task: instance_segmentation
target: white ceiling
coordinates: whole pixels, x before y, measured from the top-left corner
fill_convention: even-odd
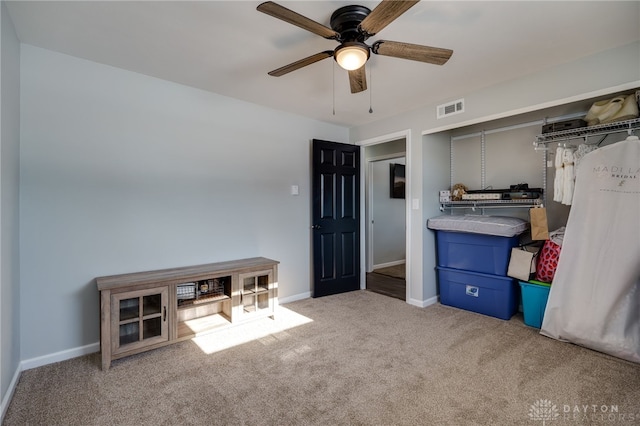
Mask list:
[[[7,5],[21,42],[198,88],[242,100],[336,124],[354,126],[391,116],[429,104],[457,99],[472,91],[598,52],[640,40],[640,1],[558,1],[446,2],[422,1],[369,40],[368,44],[383,39],[454,49],[453,57],[443,66],[373,55],[367,65],[369,90],[355,95],[350,93],[347,74],[329,58],[281,77],[269,77],[267,72],[315,53],[335,48],[336,43],[257,11],[258,1],[105,1],[43,1],[8,1]],[[357,3],[373,9],[378,1],[277,1],[282,5],[327,26],[332,12],[341,6]],[[374,113],[368,113],[371,99]]]

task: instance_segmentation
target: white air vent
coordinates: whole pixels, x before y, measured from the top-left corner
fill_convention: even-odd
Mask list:
[[[444,104],[437,106],[437,119],[438,119],[452,115],[458,114],[464,112],[464,99],[461,99]]]

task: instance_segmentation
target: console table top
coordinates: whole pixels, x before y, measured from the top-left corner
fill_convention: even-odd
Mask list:
[[[222,275],[229,274],[240,269],[253,269],[265,267],[272,267],[280,262],[262,257],[254,257],[239,260],[227,261],[198,265],[172,268],[142,272],[129,273],[106,276],[96,278],[96,283],[99,291],[152,283],[165,282],[168,284],[181,282],[196,281],[199,279],[209,277],[213,274],[218,275]]]

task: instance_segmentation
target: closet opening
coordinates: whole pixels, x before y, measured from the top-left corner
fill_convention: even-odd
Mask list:
[[[406,301],[407,297],[407,284],[406,221],[407,211],[406,202],[408,195],[406,191],[406,139],[403,138],[364,147],[365,183],[365,257],[366,269],[365,286],[367,290]]]

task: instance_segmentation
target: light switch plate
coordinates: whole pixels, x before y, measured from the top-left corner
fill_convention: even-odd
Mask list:
[[[291,195],[299,195],[299,186],[297,185],[292,185],[291,188]]]
[[[419,210],[420,206],[419,201],[421,200],[417,199],[412,199],[412,209],[415,210]]]

